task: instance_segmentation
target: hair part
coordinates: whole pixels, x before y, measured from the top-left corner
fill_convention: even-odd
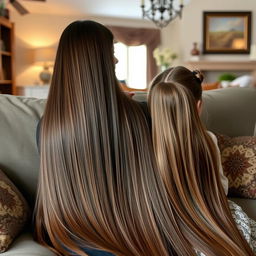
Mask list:
[[[202,84],[204,77],[201,71],[197,70],[191,71],[188,69],[182,66],[176,66],[178,67],[173,67],[166,70],[157,75],[152,81],[150,85],[150,89],[154,88],[153,87],[161,82],[170,82],[182,84],[182,85],[190,90],[196,101],[197,101],[201,100],[202,96]]]

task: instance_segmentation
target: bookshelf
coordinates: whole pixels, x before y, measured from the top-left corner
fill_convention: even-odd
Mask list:
[[[7,19],[3,17],[0,17],[0,93],[5,94],[15,94],[15,89],[14,68],[14,23],[11,22]]]

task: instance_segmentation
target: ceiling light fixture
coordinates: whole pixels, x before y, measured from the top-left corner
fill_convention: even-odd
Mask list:
[[[179,2],[177,8],[175,7],[174,2],[178,3],[177,2],[173,0],[150,0],[151,5],[148,10],[145,7],[145,0],[141,0],[141,5],[143,18],[147,18],[155,23],[157,27],[161,28],[165,27],[173,20],[178,16],[181,18],[182,16],[182,11],[184,6],[183,1],[184,0],[179,0]]]

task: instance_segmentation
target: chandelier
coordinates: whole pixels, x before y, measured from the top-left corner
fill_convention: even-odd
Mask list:
[[[151,5],[147,10],[145,7],[145,1],[141,0],[141,6],[142,10],[143,18],[148,18],[148,19],[153,21],[159,28],[162,28],[166,26],[173,20],[178,16],[181,18],[184,5],[183,4],[183,0],[179,0],[179,3],[177,8],[175,8],[174,4],[174,0],[150,0]]]

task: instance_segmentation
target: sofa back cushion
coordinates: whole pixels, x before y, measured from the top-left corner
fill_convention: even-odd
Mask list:
[[[6,95],[0,94],[0,167],[5,171],[8,176],[15,184],[28,201],[30,205],[33,205],[37,184],[39,165],[39,157],[36,142],[36,127],[39,120],[42,115],[45,105],[45,100]],[[215,132],[231,136],[252,136],[254,131],[256,120],[256,89],[248,88],[229,88],[225,89],[213,90],[203,92],[203,99],[204,103],[202,118],[208,129]],[[141,101],[146,101],[146,93],[138,92],[134,95],[134,99]]]
[[[36,190],[39,164],[39,157],[36,144],[35,136],[37,123],[41,116],[45,105],[45,100],[34,99],[22,97],[6,95],[0,95],[0,168],[3,169],[8,176],[15,184],[30,204],[33,204]]]
[[[256,124],[256,88],[225,88],[221,89],[213,90],[203,92],[203,111],[201,117],[207,128],[209,130],[215,133],[218,133],[230,136],[230,137],[245,136],[250,136],[254,135]]]
[[[202,121],[206,125],[207,129],[213,132],[227,135],[231,137],[238,136],[249,136],[256,135],[256,88],[225,88],[221,89],[203,91],[203,109],[201,117]],[[140,92],[135,92],[134,99],[140,101],[147,101],[147,94]]]

